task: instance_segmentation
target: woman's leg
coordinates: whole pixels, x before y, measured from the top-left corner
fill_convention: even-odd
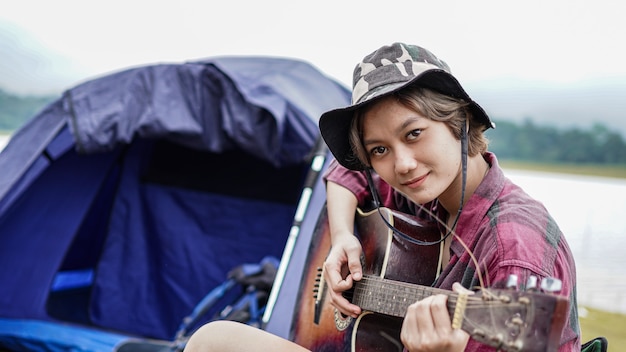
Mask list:
[[[292,342],[257,328],[237,322],[227,321],[214,321],[203,326],[192,334],[185,348],[184,352],[214,352],[212,351],[227,352],[265,351],[286,352],[306,352],[308,350]]]

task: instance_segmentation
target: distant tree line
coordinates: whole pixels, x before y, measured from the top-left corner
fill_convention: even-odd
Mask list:
[[[503,120],[496,120],[497,129],[493,130],[488,130],[487,135],[490,141],[489,149],[495,152],[501,159],[555,163],[626,164],[626,144],[621,134],[610,130],[607,126],[597,123],[587,130],[577,128],[561,129],[551,126],[535,124],[530,118],[518,124],[514,122]],[[35,115],[48,104],[58,97],[54,96],[17,96],[6,93],[0,89],[0,130],[12,131],[20,127]]]
[[[10,94],[0,89],[0,131],[12,131],[22,126],[27,121],[35,115],[48,104],[58,97],[54,96],[18,96]]]
[[[496,121],[496,130],[489,130],[486,134],[490,141],[489,149],[495,152],[500,159],[504,159],[550,163],[582,163],[605,164],[626,164],[626,144],[621,134],[611,130],[606,126],[600,123],[596,123],[587,130],[576,128],[558,129],[552,126],[537,126],[532,120],[528,119],[519,124],[508,121]]]

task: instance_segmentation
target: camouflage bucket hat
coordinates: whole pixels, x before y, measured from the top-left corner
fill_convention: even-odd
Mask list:
[[[353,77],[352,105],[326,112],[320,118],[319,125],[322,136],[331,151],[339,163],[348,169],[357,170],[362,170],[366,168],[358,159],[354,153],[349,141],[351,123],[355,110],[375,100],[393,93],[409,85],[417,85],[434,90],[442,94],[468,102],[470,111],[473,117],[482,123],[486,129],[494,126],[484,110],[470,98],[457,80],[450,72],[448,65],[429,51],[419,46],[396,43],[389,46],[384,46],[368,55],[355,67]]]

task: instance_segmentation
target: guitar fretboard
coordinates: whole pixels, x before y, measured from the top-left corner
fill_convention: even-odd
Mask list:
[[[408,306],[417,301],[436,294],[445,294],[453,297],[453,293],[450,291],[396,281],[387,280],[379,277],[364,275],[363,279],[356,284],[353,293],[352,302],[365,310],[397,317],[404,317]],[[448,310],[453,312],[454,300],[448,299]]]

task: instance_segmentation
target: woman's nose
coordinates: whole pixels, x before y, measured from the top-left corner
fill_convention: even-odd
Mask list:
[[[413,153],[410,149],[406,148],[401,148],[396,150],[395,167],[396,172],[400,174],[405,174],[412,170],[416,167],[417,163]]]

